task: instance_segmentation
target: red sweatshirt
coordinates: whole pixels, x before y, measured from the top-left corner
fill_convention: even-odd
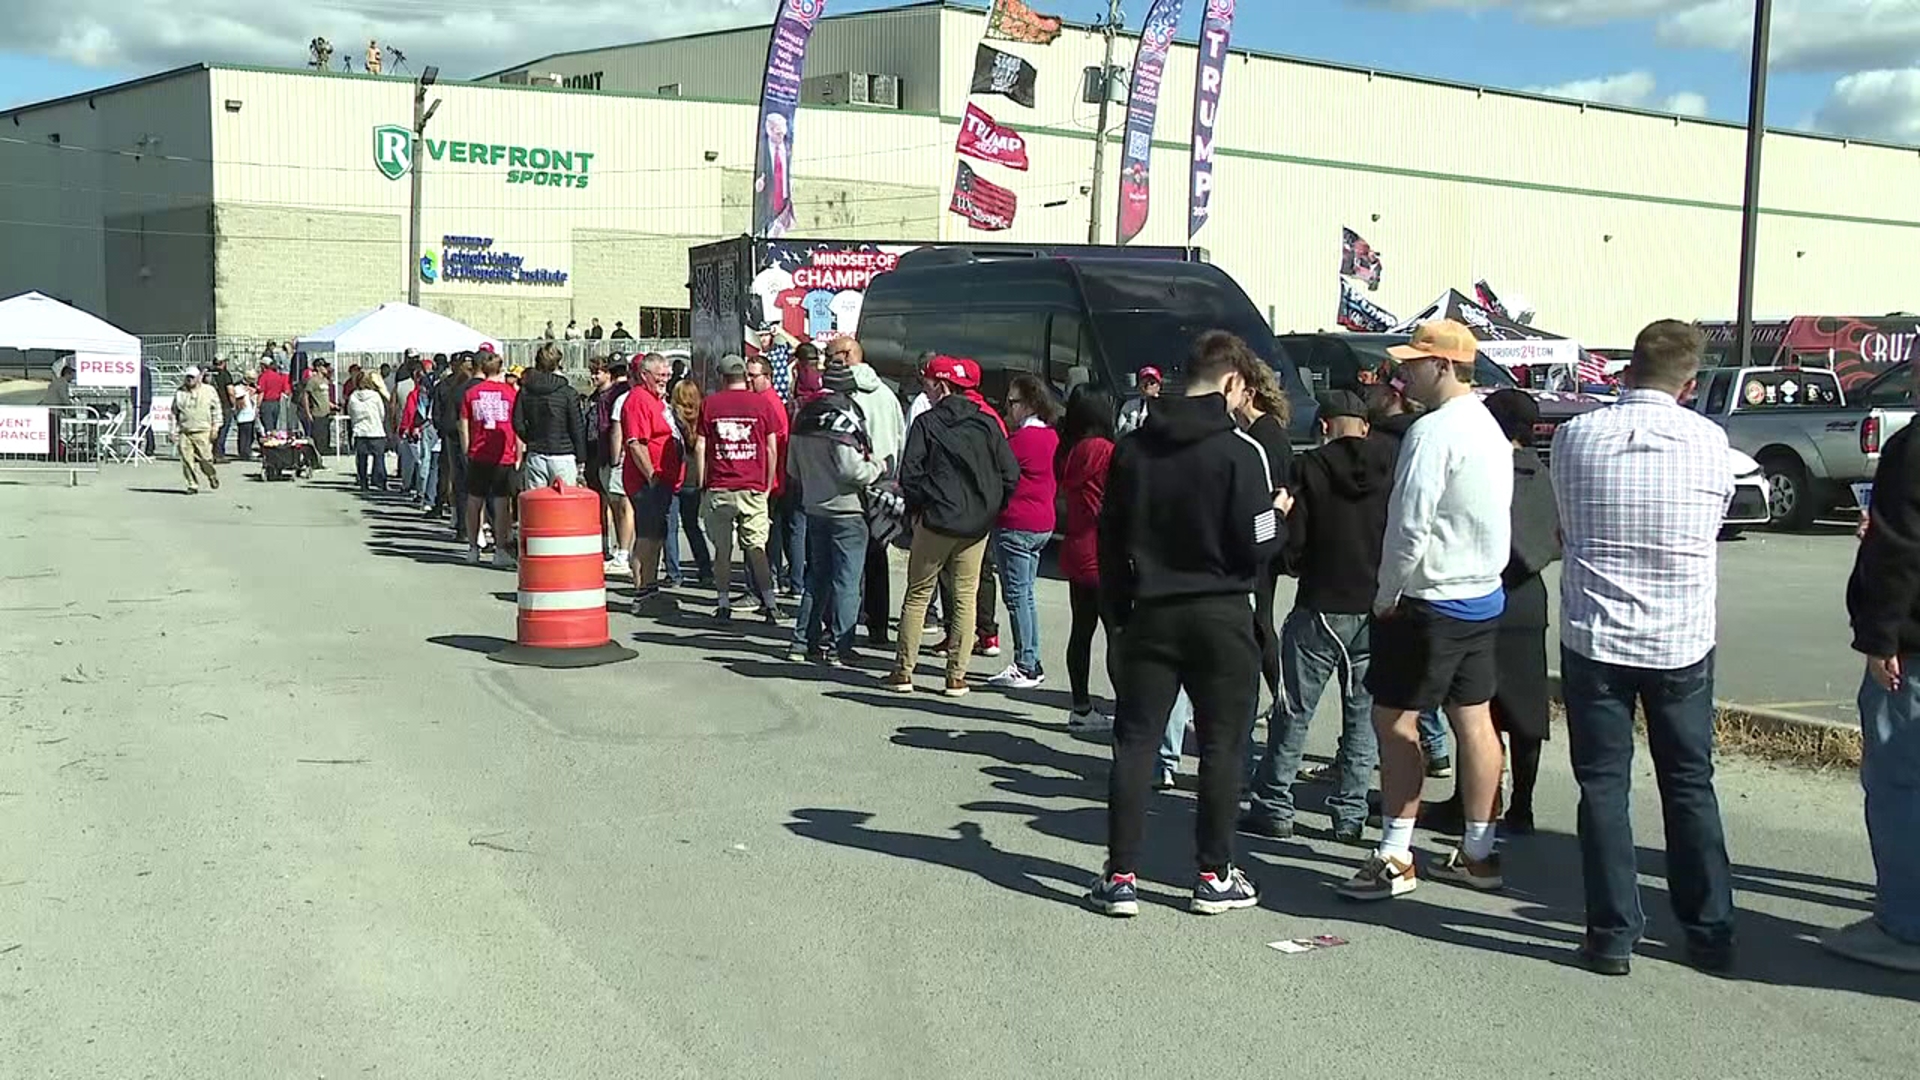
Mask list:
[[[1058,434],[1053,428],[1035,421],[1023,425],[1010,433],[1008,441],[1020,469],[1020,480],[998,521],[1000,528],[1017,531],[1052,534],[1056,524],[1055,502],[1057,489],[1054,466],[1059,443]]]
[[[1087,438],[1074,445],[1062,467],[1060,481],[1065,493],[1065,538],[1060,550],[1060,566],[1071,584],[1097,588],[1100,581],[1097,554],[1097,524],[1104,497],[1104,489],[1114,444],[1105,438]]]

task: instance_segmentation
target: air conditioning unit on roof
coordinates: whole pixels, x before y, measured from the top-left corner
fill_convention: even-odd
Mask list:
[[[903,85],[900,76],[885,74],[876,74],[871,76],[870,84],[869,103],[875,106],[897,109],[902,108]]]

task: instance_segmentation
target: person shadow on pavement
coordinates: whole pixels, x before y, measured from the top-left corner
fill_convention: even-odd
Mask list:
[[[868,813],[816,809],[795,812],[812,827],[788,825],[797,835],[953,867],[1024,893],[1079,905],[1105,842],[1107,757],[1070,752],[1028,736],[1003,731],[904,726],[890,740],[895,746],[978,757],[992,788],[1014,798],[968,802],[956,808],[968,818],[955,827],[961,840],[865,829]],[[1333,920],[1377,925],[1431,940],[1573,967],[1585,929],[1577,837],[1548,829],[1505,844],[1509,887],[1496,895],[1478,896],[1432,880],[1412,895],[1374,906],[1345,901],[1333,891],[1359,864],[1358,850],[1332,846],[1329,837],[1305,829],[1290,842],[1243,835],[1236,838],[1243,862],[1262,890],[1261,907],[1295,920]],[[1738,907],[1738,958],[1731,974],[1703,978],[1838,990],[1920,1002],[1920,981],[1848,963],[1821,950],[1815,938],[1822,927],[1770,911]],[[1181,793],[1162,793],[1150,808],[1143,882],[1176,887],[1191,876],[1192,799]],[[1869,905],[1866,885],[1739,864],[1734,869],[1737,889],[1852,912]],[[985,841],[980,820],[1013,816],[1041,835],[1089,849],[1085,866],[1074,866]],[[1642,959],[1685,963],[1665,887],[1648,883],[1641,888],[1649,934],[1636,953]],[[1637,854],[1642,875],[1663,882],[1666,870],[1663,852],[1641,846]],[[1184,900],[1146,886],[1143,899],[1183,907]],[[1036,874],[1071,888],[1035,888]],[[1423,837],[1423,848],[1432,851],[1435,838]]]

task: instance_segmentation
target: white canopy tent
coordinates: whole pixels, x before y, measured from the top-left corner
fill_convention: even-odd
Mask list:
[[[400,353],[411,348],[427,354],[478,350],[485,344],[499,351],[499,341],[448,317],[401,302],[391,302],[355,314],[298,339],[294,348],[311,353]]]
[[[75,381],[82,386],[137,386],[141,348],[140,339],[97,317],[33,290],[0,302],[0,347],[29,351],[38,350],[74,353],[77,368]]]

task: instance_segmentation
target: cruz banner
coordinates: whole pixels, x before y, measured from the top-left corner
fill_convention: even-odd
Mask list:
[[[958,168],[950,210],[966,218],[973,229],[985,231],[999,231],[1011,228],[1017,211],[1017,194],[1011,190],[992,183],[982,178],[964,161],[959,161]]]
[[[1059,16],[1038,14],[1022,0],[996,0],[989,15],[985,35],[987,39],[1010,41],[1041,45],[1050,44],[1062,34],[1063,21]]]
[[[792,156],[795,111],[798,103],[806,50],[815,22],[824,11],[826,0],[780,0],[778,15],[771,35],[758,117],[757,146],[754,181],[753,235],[772,237],[784,236],[794,226],[795,214],[792,196]]]
[[[1202,26],[1197,61],[1190,153],[1189,202],[1189,242],[1197,235],[1209,219],[1213,180],[1213,164],[1216,128],[1224,79],[1225,64],[1235,11],[1235,0],[1207,0],[1206,15]]]
[[[1150,167],[1151,147],[1166,57],[1178,26],[1184,0],[1157,0],[1147,14],[1133,68],[1119,188],[1119,206],[1117,218],[1117,242],[1124,245],[1137,236],[1147,223],[1150,210]]]
[[[961,124],[956,147],[958,153],[981,160],[993,162],[1018,171],[1028,171],[1029,163],[1024,138],[1011,128],[1002,125],[978,106],[969,103]]]
[[[970,94],[995,94],[1005,96],[1028,108],[1034,107],[1037,69],[1021,57],[995,49],[983,43],[977,46],[976,59],[970,86]]]

